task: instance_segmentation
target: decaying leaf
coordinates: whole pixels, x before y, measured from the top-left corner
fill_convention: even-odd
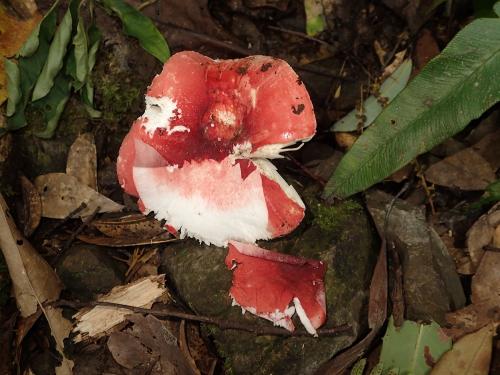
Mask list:
[[[107,236],[116,238],[125,237],[144,238],[148,237],[151,238],[159,235],[165,233],[165,229],[161,225],[159,221],[153,218],[149,218],[141,214],[129,214],[123,214],[117,217],[97,219],[93,221],[91,225]]]
[[[444,334],[439,325],[434,322],[428,325],[420,324],[410,321],[405,321],[398,330],[395,326],[391,316],[383,342],[380,360],[384,368],[384,373],[393,370],[400,374],[426,374],[445,352],[447,352],[452,346],[451,339]]]
[[[500,141],[500,129],[491,133],[486,134],[481,140],[473,145],[472,148],[475,151],[480,155],[490,164],[491,168],[495,171],[500,168],[500,149],[499,145]]]
[[[484,255],[475,275],[472,280],[471,297],[472,304],[455,312],[447,314],[446,319],[453,326],[448,332],[455,337],[459,337],[470,332],[472,332],[492,322],[500,321],[500,253],[487,251]]]
[[[496,324],[490,324],[474,333],[468,334],[455,343],[452,349],[443,355],[430,374],[432,375],[465,374],[470,375],[488,375],[492,352],[492,343],[496,328]]]
[[[141,279],[127,285],[115,287],[107,294],[99,298],[99,301],[115,303],[138,307],[150,308],[156,300],[168,292],[164,286],[165,280],[165,275],[159,275]],[[78,321],[74,329],[77,334],[73,340],[76,342],[80,342],[88,338],[99,337],[106,333],[106,332],[125,320],[125,316],[130,314],[130,310],[120,309],[113,307],[98,306],[91,309],[82,309],[73,317]]]
[[[20,176],[23,198],[24,209],[23,218],[24,223],[23,232],[26,237],[29,237],[35,230],[38,226],[40,222],[42,214],[42,207],[41,198],[39,193],[34,186],[25,176]]]
[[[429,167],[425,173],[426,179],[435,184],[452,188],[458,188],[462,190],[483,190],[492,182],[497,178],[490,164],[478,153],[471,148],[467,148],[436,163]]]
[[[77,138],[70,148],[68,155],[66,169],[66,174],[77,178],[82,184],[86,185],[95,190],[97,190],[97,163],[96,148],[93,133],[84,133],[77,137]]]
[[[37,11],[38,10],[37,5],[35,0],[10,0],[9,2],[18,14],[25,18],[29,18],[33,16]]]
[[[496,227],[500,224],[500,203],[497,203],[485,214],[480,217],[467,232],[467,247],[471,262],[464,263],[457,271],[463,274],[473,274],[479,264],[484,253],[484,247],[492,243]]]
[[[67,375],[72,374],[73,362],[67,359],[63,352],[64,345],[63,340],[68,337],[70,324],[61,314],[61,310],[49,307],[43,308],[41,304],[57,300],[61,291],[61,284],[53,269],[47,263],[21,234],[16,227],[9,212],[8,206],[0,193],[0,247],[3,253],[12,280],[15,298],[22,317],[28,317],[37,313],[39,305],[46,317],[56,342],[56,347],[62,358],[62,364],[56,368],[56,374]]]
[[[179,348],[175,336],[169,332],[163,323],[152,315],[144,316],[135,314],[127,317],[128,320],[133,323],[133,326],[125,331],[112,333],[108,341],[108,348],[112,354],[114,359],[121,365],[129,369],[142,370],[155,375],[166,374],[178,375],[199,374],[191,368],[186,358]]]
[[[88,207],[78,212],[78,216],[88,216],[100,206],[99,212],[116,212],[121,210],[123,206],[113,201],[78,181],[75,177],[62,173],[49,173],[49,174],[38,176],[35,180],[35,185],[41,195],[42,201],[42,216],[57,219],[64,219],[84,202]]]

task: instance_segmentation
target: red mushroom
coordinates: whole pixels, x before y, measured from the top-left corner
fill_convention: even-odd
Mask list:
[[[134,124],[122,144],[117,164],[119,181],[126,192],[139,198],[144,212],[154,211],[155,215],[180,232],[181,237],[190,236],[210,244],[225,246],[230,239],[248,242],[277,237],[291,232],[303,220],[304,204],[294,189],[285,182],[266,158],[276,158],[291,145],[309,140],[315,134],[316,124],[312,104],[304,85],[285,61],[263,56],[254,56],[237,60],[214,60],[194,52],[182,52],[171,57],[164,67],[162,73],[154,78],[146,97],[146,111]]]
[[[227,267],[234,270],[230,294],[233,299],[233,304],[241,306],[243,312],[248,311],[287,329],[293,332],[294,326],[291,318],[296,311],[300,320],[309,333],[316,335],[316,329],[326,321],[326,313],[325,292],[323,280],[326,269],[325,265],[320,261],[311,260],[274,252],[260,248],[254,245],[230,241],[228,254],[225,261]]]

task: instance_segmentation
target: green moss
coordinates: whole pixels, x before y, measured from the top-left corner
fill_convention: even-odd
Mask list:
[[[329,231],[335,231],[343,227],[346,221],[350,219],[355,212],[363,210],[362,206],[357,202],[353,200],[348,200],[336,205],[329,206],[315,201],[310,207],[313,213],[314,219],[314,223],[319,226],[322,230]]]
[[[103,74],[100,78],[96,87],[96,91],[100,98],[101,102],[99,108],[103,113],[103,118],[106,122],[117,123],[134,105],[140,96],[141,88],[134,84],[128,76],[122,73],[108,75]]]

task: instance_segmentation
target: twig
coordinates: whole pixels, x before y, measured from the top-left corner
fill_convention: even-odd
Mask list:
[[[72,233],[72,234],[65,244],[62,249],[62,253],[63,252],[69,248],[76,238],[90,223],[95,217],[102,207],[98,206],[97,206],[91,214],[83,220],[82,224],[78,227],[76,231]]]
[[[286,158],[293,162],[303,173],[312,179],[320,185],[320,186],[325,187],[326,183],[323,178],[322,178],[311,172],[308,168],[303,165],[290,155],[286,155]]]
[[[259,336],[263,335],[286,336],[298,336],[313,337],[308,332],[303,329],[299,329],[293,332],[287,331],[286,329],[277,327],[257,327],[254,325],[233,321],[211,317],[196,315],[168,309],[149,309],[116,303],[101,301],[95,301],[88,303],[82,303],[65,300],[60,300],[48,304],[57,307],[68,307],[76,309],[87,307],[94,307],[101,306],[122,309],[126,309],[136,313],[145,314],[150,314],[157,317],[172,318],[188,320],[217,326],[223,330],[231,329],[249,332]],[[317,330],[318,336],[335,336],[352,332],[352,328],[348,325],[342,325],[337,327],[320,329]]]
[[[140,11],[149,6],[157,2],[159,0],[149,0],[140,4],[135,8],[139,11]]]
[[[332,48],[336,48],[335,47],[327,42],[317,38],[308,35],[302,32],[300,32],[288,29],[270,25],[266,28],[273,30],[292,35],[305,39],[313,41],[327,46]]]
[[[70,220],[74,218],[74,216],[86,208],[87,208],[87,204],[83,201],[77,208],[72,211],[61,221],[45,234],[46,237],[50,236],[53,233],[64,225]]]

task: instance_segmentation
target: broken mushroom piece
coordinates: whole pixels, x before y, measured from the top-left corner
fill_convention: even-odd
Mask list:
[[[233,305],[241,306],[243,313],[247,311],[271,321],[276,325],[283,327],[291,331],[295,328],[291,318],[296,311],[306,330],[312,335],[316,335],[316,330],[326,321],[326,308],[324,282],[323,281],[326,268],[323,262],[292,256],[263,249],[254,245],[230,241],[228,254],[225,261],[227,268],[233,270],[233,278],[230,294],[233,299]]]
[[[183,237],[188,236],[220,246],[226,246],[229,239],[254,243],[258,239],[268,239],[287,234],[297,227],[304,215],[304,205],[295,190],[284,181],[267,158],[281,158],[280,152],[291,150],[291,145],[309,140],[315,134],[316,124],[312,104],[306,89],[298,77],[285,61],[263,56],[254,56],[237,60],[214,60],[194,52],[181,52],[171,57],[165,65],[161,74],[155,77],[146,96],[146,111],[134,124],[122,144],[117,164],[119,181],[126,192],[140,198],[140,205],[145,213],[153,211],[157,219],[164,220]]]

